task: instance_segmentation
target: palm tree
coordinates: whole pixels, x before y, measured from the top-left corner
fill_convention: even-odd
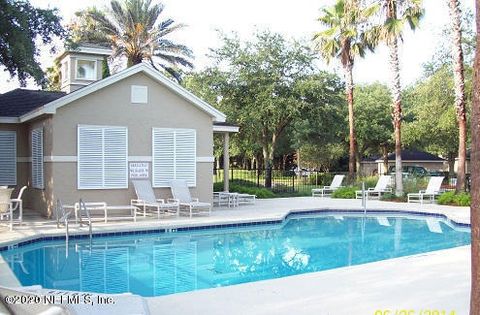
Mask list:
[[[384,22],[375,30],[368,35],[374,40],[381,40],[387,43],[389,51],[389,62],[391,74],[391,80],[390,87],[392,98],[392,105],[393,109],[392,114],[394,128],[395,148],[395,183],[396,189],[395,193],[398,197],[403,195],[402,171],[401,148],[402,150],[401,139],[401,128],[402,114],[401,95],[400,68],[398,50],[398,42],[402,39],[402,35],[406,23],[414,31],[418,25],[420,20],[423,15],[422,0],[379,0],[383,5]]]
[[[472,142],[471,147],[472,184],[471,189],[471,208],[470,212],[471,228],[471,284],[470,315],[480,314],[480,223],[480,0],[476,0],[476,48],[474,68],[473,99],[471,125]]]
[[[126,57],[128,67],[146,61],[157,69],[162,68],[180,81],[180,67],[192,68],[193,66],[189,59],[193,58],[192,51],[184,45],[178,44],[168,39],[168,35],[184,27],[184,24],[175,24],[173,19],[160,20],[164,8],[163,4],[152,4],[152,0],[123,0],[123,2],[112,0],[109,8],[105,12],[95,8],[91,8],[78,12],[76,20],[70,27],[72,31],[72,38],[74,42],[90,42],[109,45],[113,48],[112,58]]]
[[[323,9],[323,14],[318,20],[328,29],[314,34],[314,41],[316,41],[316,48],[327,62],[330,62],[332,58],[339,58],[344,71],[346,90],[346,96],[348,105],[349,137],[349,178],[354,178],[356,153],[356,142],[354,118],[354,95],[353,70],[354,63],[357,56],[363,57],[367,48],[374,49],[365,39],[363,31],[369,18],[376,12],[379,7],[375,5],[365,8],[361,8],[358,0],[337,0],[334,6]]]
[[[450,15],[452,26],[451,34],[452,38],[452,55],[454,70],[455,102],[455,106],[459,131],[458,163],[456,191],[460,192],[465,190],[465,174],[466,152],[467,125],[466,116],[465,93],[464,66],[464,62],[462,46],[462,39],[461,18],[460,5],[458,0],[448,0]]]

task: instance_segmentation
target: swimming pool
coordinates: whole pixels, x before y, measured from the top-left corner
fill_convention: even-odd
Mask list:
[[[468,228],[455,226],[450,222],[437,217],[414,216],[380,213],[365,216],[340,213],[329,213],[314,215],[293,215],[280,224],[265,225],[168,233],[138,234],[120,236],[94,237],[91,245],[88,239],[71,239],[67,248],[63,240],[42,241],[0,252],[23,286],[39,284],[46,288],[105,293],[130,292],[144,296],[157,296],[281,277],[365,263],[470,244],[470,233]]]

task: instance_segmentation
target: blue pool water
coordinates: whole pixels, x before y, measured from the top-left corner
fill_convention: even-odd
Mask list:
[[[465,245],[470,243],[470,233],[468,228],[455,228],[452,224],[438,218],[414,217],[401,217],[394,214],[384,214],[370,217],[330,214],[306,217],[293,216],[281,224],[170,233],[130,235],[114,237],[95,237],[91,245],[88,239],[71,239],[67,250],[64,241],[43,241],[8,250],[1,253],[23,285],[39,285],[49,288],[107,293],[131,292],[145,296],[156,296],[207,288],[211,288],[324,270]]]

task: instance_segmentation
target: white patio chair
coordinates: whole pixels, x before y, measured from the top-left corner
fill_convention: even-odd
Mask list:
[[[3,188],[1,189],[0,190],[0,220],[4,220],[5,218],[9,218],[10,224],[9,222],[9,227],[11,231],[13,228],[13,208],[11,200],[11,195],[14,189],[12,188]]]
[[[367,200],[370,196],[380,198],[382,194],[387,193],[387,192],[391,193],[393,191],[389,187],[391,183],[391,176],[389,175],[381,175],[378,180],[376,186],[373,188],[368,188],[368,190],[365,190],[365,193]],[[362,192],[363,191],[360,190],[356,191],[356,199],[361,199],[362,197]]]
[[[174,200],[178,202],[180,206],[180,213],[183,210],[187,210],[191,219],[193,213],[200,214],[205,213],[210,215],[212,207],[211,203],[204,202],[200,202],[198,198],[192,198],[188,187],[186,181],[182,180],[173,180],[169,183]]]
[[[161,214],[168,215],[172,215],[179,216],[179,206],[178,202],[169,199],[166,203],[164,199],[156,199],[150,180],[132,180],[137,197],[137,199],[131,199],[131,205],[143,208],[144,215],[145,217],[147,209],[155,209],[157,213],[157,217],[160,219]]]
[[[326,195],[330,195],[332,192],[341,187],[343,187],[341,185],[345,176],[346,175],[335,175],[332,181],[330,186],[325,186],[322,188],[318,188],[312,189],[312,197],[318,196],[323,197]]]
[[[23,186],[20,190],[16,198],[11,199],[12,205],[12,211],[14,212],[18,210],[19,210],[19,215],[18,219],[20,223],[21,224],[23,220],[23,204],[22,197],[24,192],[27,188],[27,186]]]
[[[435,201],[435,197],[439,195],[440,193],[441,185],[443,181],[444,177],[442,176],[432,176],[429,180],[427,187],[425,190],[421,190],[417,193],[410,193],[407,195],[407,199],[408,203],[412,202],[419,202],[423,205],[424,200],[428,198],[428,201],[433,202]]]

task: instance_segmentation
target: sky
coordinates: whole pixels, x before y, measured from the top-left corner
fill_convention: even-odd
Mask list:
[[[244,40],[249,38],[256,29],[268,29],[282,34],[288,38],[309,40],[321,26],[316,20],[320,14],[320,8],[332,4],[334,0],[297,0],[293,1],[279,0],[162,0],[165,6],[164,19],[172,18],[177,22],[187,24],[187,28],[179,31],[174,38],[178,43],[184,44],[192,49],[195,55],[195,70],[201,70],[210,64],[207,55],[210,49],[220,46],[218,30],[228,33],[234,31]],[[449,21],[447,0],[424,0],[425,14],[420,27],[415,33],[407,30],[400,48],[401,72],[401,79],[404,86],[412,83],[421,78],[423,69],[421,65],[430,60],[435,50],[441,31]],[[380,46],[374,54],[370,53],[363,59],[357,60],[354,70],[354,80],[358,83],[371,83],[376,81],[389,83],[388,55],[386,47]],[[100,7],[108,5],[109,1],[103,0],[84,0],[80,1],[64,0],[30,0],[34,6],[45,8],[58,8],[64,23],[68,23],[76,11],[93,5]],[[0,71],[0,94],[18,87],[18,81],[6,72]],[[51,66],[54,58],[49,51],[49,47],[42,47],[39,59],[43,69]],[[320,66],[341,75],[338,64]],[[461,0],[462,5],[473,10],[474,0]],[[30,80],[26,88],[39,88]]]

